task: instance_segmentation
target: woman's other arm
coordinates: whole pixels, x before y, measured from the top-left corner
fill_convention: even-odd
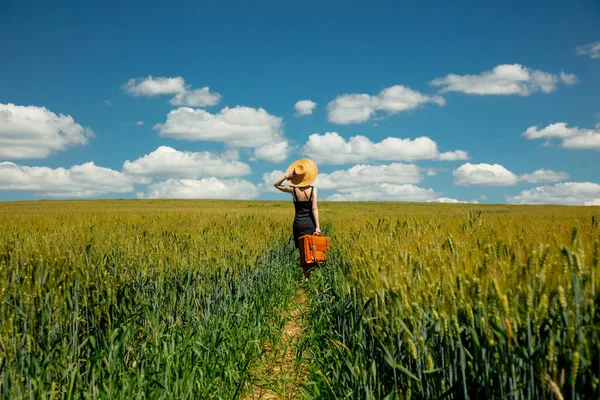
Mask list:
[[[316,187],[312,190],[314,190],[312,202],[312,210],[315,220],[316,227],[315,232],[319,234],[321,234],[319,218],[318,206],[317,197],[317,189]]]
[[[293,178],[294,174],[295,171],[291,171],[291,172],[287,174],[282,178],[275,182],[274,187],[283,192],[290,193],[293,191],[292,187],[283,185],[281,184],[286,180]]]

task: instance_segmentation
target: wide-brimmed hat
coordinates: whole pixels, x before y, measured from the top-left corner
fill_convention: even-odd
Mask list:
[[[305,158],[294,161],[288,168],[286,173],[289,173],[295,169],[295,176],[288,181],[291,186],[301,187],[310,185],[314,181],[318,174],[318,167],[312,160]]]

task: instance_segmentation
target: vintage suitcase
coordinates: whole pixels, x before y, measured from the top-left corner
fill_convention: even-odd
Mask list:
[[[304,265],[313,265],[321,263],[325,261],[327,257],[326,251],[330,249],[331,243],[331,238],[327,236],[308,234],[299,237],[299,246],[301,262]]]

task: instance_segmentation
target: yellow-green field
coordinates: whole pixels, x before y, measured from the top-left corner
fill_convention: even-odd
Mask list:
[[[328,260],[304,285],[291,238],[292,202],[246,201],[123,200],[119,201],[52,201],[0,203],[0,396],[6,398],[250,398],[261,362],[281,342],[282,318],[304,292],[308,308],[305,327],[293,353],[308,374],[293,382],[295,389],[270,388],[280,398],[369,398],[600,398],[600,359],[599,272],[600,208],[592,207],[524,206],[394,203],[320,203],[321,224],[333,240]]]

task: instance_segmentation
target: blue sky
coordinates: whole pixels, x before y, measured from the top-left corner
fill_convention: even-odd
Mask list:
[[[585,205],[600,202],[600,2],[582,1],[499,2],[493,6],[476,2],[386,2],[382,1],[220,2],[24,2],[3,1],[0,9],[0,201],[47,198],[126,198],[147,197],[284,199],[288,195],[273,191],[272,184],[294,159],[308,157],[318,162],[320,200],[475,201],[482,203],[552,203]]]

